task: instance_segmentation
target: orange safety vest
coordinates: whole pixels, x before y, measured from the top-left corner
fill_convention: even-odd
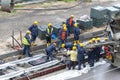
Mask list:
[[[62,30],[62,35],[61,36],[62,40],[64,40],[66,36],[66,31]]]
[[[70,26],[72,26],[73,19],[71,17],[69,21]]]

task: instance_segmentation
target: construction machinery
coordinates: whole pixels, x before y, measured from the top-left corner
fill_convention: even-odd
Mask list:
[[[113,15],[110,21],[109,23],[108,21],[108,24],[106,28],[103,32],[104,36],[103,34],[101,37],[105,36],[103,37],[107,37],[110,39],[108,41],[102,42],[91,44],[86,46],[86,48],[93,48],[97,46],[105,46],[103,45],[109,46],[112,57],[112,59],[107,59],[107,62],[111,63],[113,66],[119,67],[120,65],[120,12],[116,13],[118,14]]]

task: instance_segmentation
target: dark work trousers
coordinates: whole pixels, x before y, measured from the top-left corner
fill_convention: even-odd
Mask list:
[[[46,36],[46,39],[47,43],[51,43],[51,36]]]
[[[82,69],[81,68],[81,65],[83,65],[83,67],[86,67],[85,63],[85,59],[83,55],[81,58],[78,58],[78,70]]]
[[[46,49],[47,59],[48,62],[50,57],[50,60],[53,60],[53,53],[51,51],[47,51]]]
[[[92,67],[94,66],[94,52],[90,52],[88,55],[88,62],[91,68]]]
[[[23,51],[23,55],[25,55],[27,53],[29,57],[33,56],[30,54],[30,45],[24,45]]]
[[[68,66],[69,71],[70,70],[72,66],[72,69],[76,69],[75,68],[77,61],[71,61],[70,59],[70,62]]]
[[[31,35],[31,42],[34,42],[36,40],[37,36],[33,35]]]
[[[79,35],[75,36],[74,35],[74,40],[79,40]]]

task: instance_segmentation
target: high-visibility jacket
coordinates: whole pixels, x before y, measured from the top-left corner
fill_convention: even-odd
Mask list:
[[[27,33],[23,39],[23,44],[26,45],[30,45],[30,37]]]
[[[66,31],[64,30],[62,30],[62,32],[61,36],[62,40],[65,40],[66,36]]]
[[[75,51],[71,50],[73,51],[68,51],[67,54],[70,55],[70,60],[73,61],[77,61],[77,51]]]
[[[52,35],[53,31],[53,28],[47,28],[46,31],[46,36],[48,36]]]

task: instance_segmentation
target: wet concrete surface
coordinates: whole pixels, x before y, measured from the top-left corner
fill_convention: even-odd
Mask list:
[[[101,65],[91,69],[92,70],[88,71],[88,73],[83,74],[80,76],[70,79],[67,80],[120,80],[120,68],[118,68],[111,66],[108,62],[107,64]]]

